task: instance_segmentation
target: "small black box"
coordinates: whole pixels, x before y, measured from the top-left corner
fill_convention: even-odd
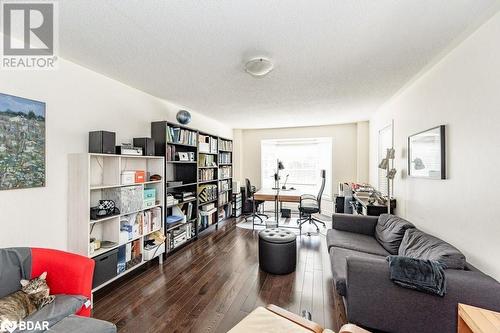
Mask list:
[[[116,135],[114,132],[102,131],[93,131],[89,133],[89,153],[111,154],[115,154],[115,149]]]
[[[153,139],[151,138],[146,137],[144,138],[134,138],[133,141],[133,146],[136,147],[141,147],[143,152],[144,157],[145,156],[154,156],[155,154],[155,143]]]
[[[290,218],[291,216],[291,209],[286,208],[282,208],[281,211],[281,217],[284,218]]]
[[[93,281],[93,288],[94,288],[107,281],[113,278],[117,275],[118,253],[118,249],[114,249],[107,252],[94,258],[95,264],[94,274]]]

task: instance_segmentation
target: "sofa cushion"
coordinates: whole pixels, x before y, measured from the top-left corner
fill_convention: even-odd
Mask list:
[[[407,229],[416,227],[411,223],[397,216],[389,214],[383,214],[379,216],[379,218],[375,230],[375,237],[380,244],[391,254],[398,254],[399,247]]]
[[[356,256],[366,258],[375,258],[379,259],[384,257],[382,256],[357,251],[336,247],[332,247],[329,251],[332,270],[332,275],[336,290],[338,294],[345,297],[347,292],[346,277],[347,279],[347,264],[346,259],[350,256]]]
[[[408,229],[404,235],[398,254],[401,256],[407,256],[413,258],[432,260],[444,263],[448,269],[464,269],[466,261],[465,256],[456,248],[450,244],[436,237],[432,236],[417,229]]]
[[[21,289],[20,280],[23,279],[31,279],[31,252],[29,248],[7,248],[3,249],[0,249],[0,299],[12,293]]]
[[[34,313],[26,318],[25,317],[25,321],[40,322],[47,321],[49,325],[47,326],[51,327],[60,321],[68,316],[76,313],[83,305],[86,301],[85,297],[77,295],[62,295],[55,295],[54,301],[46,305],[39,310]],[[29,332],[44,332],[42,331],[36,331],[30,330]],[[15,331],[18,332],[27,332],[29,331]]]
[[[50,333],[69,333],[67,332],[76,333],[115,333],[117,330],[115,325],[109,322],[92,318],[83,317],[74,315],[70,315],[59,322],[50,328]]]
[[[328,250],[332,247],[337,247],[349,249],[378,255],[385,256],[390,254],[378,243],[374,237],[362,234],[355,233],[334,229],[330,229],[327,233],[327,240]]]

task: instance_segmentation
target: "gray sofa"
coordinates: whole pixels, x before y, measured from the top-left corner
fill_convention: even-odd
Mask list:
[[[343,297],[349,322],[375,330],[390,332],[457,332],[457,303],[464,303],[500,312],[500,283],[467,263],[463,254],[456,248],[440,239],[416,229],[414,225],[396,216],[384,214],[379,217],[342,214],[333,214],[333,229],[328,230],[327,242],[336,292]],[[447,288],[446,296],[441,297],[398,286],[389,279],[389,267],[386,257],[392,254],[444,262],[448,267],[445,272]]]
[[[62,285],[70,286],[76,284],[87,284],[90,291],[93,268],[92,263],[92,270],[83,274],[82,264],[78,261],[90,261],[86,258],[56,250],[21,248],[0,249],[0,299],[21,289],[20,279],[30,279],[34,276],[33,271],[38,268],[49,272],[47,282],[52,291],[51,283],[54,284],[56,280],[70,279],[74,282],[65,281]],[[30,327],[18,328],[13,332],[20,333],[38,333],[42,332],[65,333],[116,333],[116,326],[108,322],[78,315],[82,308],[86,309],[87,297],[77,294],[69,294],[57,293],[53,302],[43,307],[23,320]],[[81,283],[87,277],[91,280]],[[44,330],[47,324],[49,330]],[[63,260],[68,258],[72,260]]]

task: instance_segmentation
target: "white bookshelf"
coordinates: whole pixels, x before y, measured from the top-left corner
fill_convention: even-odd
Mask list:
[[[140,240],[140,251],[142,255],[142,261],[93,289],[95,291],[148,262],[144,259],[144,242],[153,233],[157,231],[163,231],[165,210],[164,203],[165,193],[164,158],[159,156],[133,156],[85,153],[85,154],[69,154],[69,184],[68,193],[69,197],[68,214],[69,219],[68,232],[68,249],[72,252],[93,258],[118,248],[134,241]],[[118,214],[97,220],[91,220],[90,213],[90,208],[98,205],[99,200],[108,199],[110,191],[120,191],[128,188],[134,190],[143,196],[145,188],[154,188],[156,192],[156,203],[152,206],[139,208],[132,211],[122,211]],[[144,227],[141,235],[136,235],[130,239],[120,242],[120,220],[128,216],[152,209],[161,207],[160,225],[154,230],[146,231]],[[121,173],[127,170],[142,170],[146,172],[145,182],[132,184],[121,184]],[[91,252],[90,244],[90,238],[110,241],[116,243],[114,247],[97,249]],[[156,181],[149,181],[148,175],[159,174],[163,179]],[[155,256],[162,264],[163,252],[159,251]]]

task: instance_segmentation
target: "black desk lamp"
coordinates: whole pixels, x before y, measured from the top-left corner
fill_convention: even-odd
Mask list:
[[[275,203],[275,218],[276,226],[279,227],[279,202],[280,186],[279,181],[280,183],[280,177],[279,172],[284,169],[284,166],[282,162],[278,159],[277,160],[277,166],[276,171],[274,175],[275,183],[275,187],[272,189],[276,190]]]

